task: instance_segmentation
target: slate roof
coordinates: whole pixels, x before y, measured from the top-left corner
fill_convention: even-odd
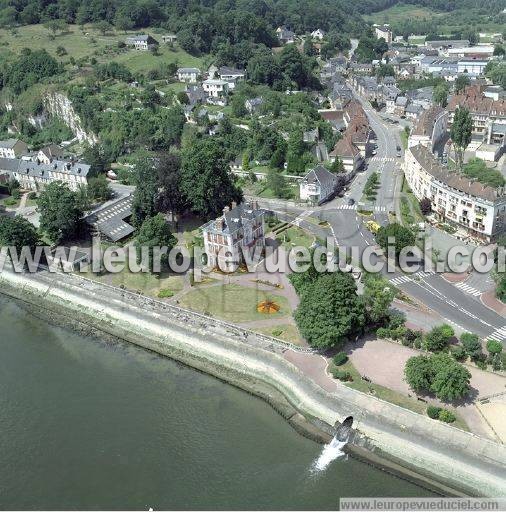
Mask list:
[[[249,202],[245,202],[238,205],[228,211],[224,211],[222,217],[224,222],[221,230],[216,220],[212,220],[203,226],[202,230],[226,234],[233,234],[243,227],[245,223],[246,223],[264,215],[264,210],[256,208]]]
[[[450,171],[439,162],[425,146],[418,145],[411,148],[410,150],[414,157],[424,170],[426,171],[438,181],[457,191],[492,202],[504,198],[504,194],[499,190],[468,178],[460,173]]]
[[[8,139],[0,141],[0,147],[4,148],[11,149],[19,142],[19,139],[9,138],[11,139]]]
[[[245,75],[245,71],[243,70],[233,68],[224,66],[218,69],[218,74],[219,76],[223,75],[230,76],[241,76]]]
[[[11,172],[16,172],[23,175],[27,175],[35,177],[40,177],[47,176],[52,172],[63,172],[77,176],[87,176],[90,170],[90,165],[82,162],[74,161],[53,160],[50,164],[48,164],[36,161],[17,159],[10,159],[0,158],[0,170],[7,170]]]
[[[135,231],[134,227],[127,223],[125,220],[132,215],[132,208],[133,196],[129,195],[106,205],[101,209],[93,213],[85,218],[86,222],[94,227],[112,241],[116,242],[126,237]]]
[[[358,149],[349,137],[345,136],[338,141],[329,155],[333,156],[354,158],[360,153]]]
[[[332,173],[323,166],[319,165],[313,169],[305,176],[303,181],[310,184],[318,184],[324,188],[331,187],[333,188],[338,183],[338,179],[336,175]]]
[[[436,119],[444,112],[443,108],[437,105],[435,105],[423,113],[415,126],[413,130],[412,135],[422,136],[426,136],[431,137]]]

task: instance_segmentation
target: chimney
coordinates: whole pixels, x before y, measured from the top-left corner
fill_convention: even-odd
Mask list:
[[[237,207],[237,203],[236,201],[232,201],[231,206],[232,210],[233,209]]]
[[[216,219],[216,229],[220,231],[222,231],[224,226],[224,221],[223,217],[220,217]]]

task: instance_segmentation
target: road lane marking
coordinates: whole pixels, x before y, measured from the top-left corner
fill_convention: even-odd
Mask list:
[[[469,294],[475,297],[481,296],[482,292],[473,287],[472,287],[462,282],[455,284],[456,287]]]

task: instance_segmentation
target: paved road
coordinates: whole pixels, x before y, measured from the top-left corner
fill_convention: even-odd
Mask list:
[[[348,206],[348,198],[353,198],[358,203],[361,198],[366,179],[373,172],[378,171],[381,175],[381,186],[378,193],[374,209],[375,218],[382,224],[388,223],[388,211],[395,211],[395,201],[398,196],[402,173],[400,166],[401,159],[396,156],[397,148],[400,144],[398,128],[386,128],[378,114],[361,99],[376,137],[378,147],[377,154],[370,162],[367,171],[358,174],[352,183],[348,195],[344,198],[337,198],[322,206],[307,210],[307,206],[290,205],[278,200],[260,200],[262,205],[280,213],[285,220],[290,220],[322,239],[332,235],[340,247],[355,248],[361,254],[367,247],[376,245],[373,235],[366,229],[363,217],[357,214],[356,206]],[[422,271],[410,276],[398,270],[393,273],[384,273],[386,278],[396,286],[433,310],[460,331],[471,331],[484,338],[492,337],[506,344],[506,320],[501,316],[482,304],[474,286],[455,285],[448,282],[438,274]],[[308,220],[309,216],[327,221],[330,225],[328,229]]]

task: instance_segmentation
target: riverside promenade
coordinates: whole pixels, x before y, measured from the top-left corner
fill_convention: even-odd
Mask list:
[[[0,275],[0,292],[25,301],[52,314],[64,316],[72,323],[78,323],[125,340],[175,359],[237,385],[264,398],[280,410],[291,408],[313,426],[325,423],[328,429],[348,416],[353,416],[356,433],[352,442],[361,448],[429,479],[471,495],[482,496],[506,496],[506,446],[460,430],[341,385],[336,385],[335,390],[325,389],[288,360],[285,355],[289,348],[286,343],[236,327],[232,325],[123,290],[91,281],[72,274],[41,272],[34,274],[16,274],[5,269]],[[309,349],[289,347],[304,354]],[[283,396],[287,404],[282,404],[277,395]]]

